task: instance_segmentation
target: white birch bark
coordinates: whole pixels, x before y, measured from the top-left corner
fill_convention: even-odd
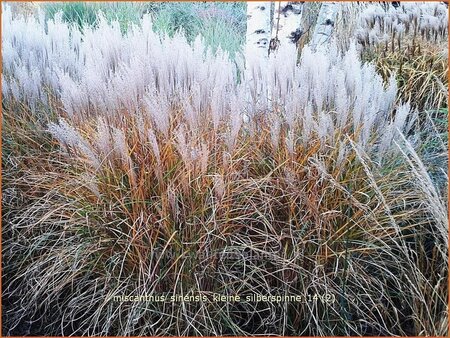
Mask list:
[[[303,3],[301,2],[295,2],[277,1],[275,4],[275,9],[272,28],[271,50],[275,50],[284,46],[292,45],[296,46],[297,42],[303,33],[302,21]]]
[[[247,23],[246,44],[245,51],[246,65],[250,66],[253,61],[258,60],[260,61],[268,58],[268,53],[270,34],[270,2],[247,2]]]
[[[246,79],[246,99],[248,106],[248,113],[251,115],[256,106],[260,105],[267,106],[267,84],[265,80],[267,76],[267,69],[269,57],[269,47],[271,28],[270,22],[271,6],[271,2],[247,2],[247,27],[245,53],[245,71],[244,76]],[[244,113],[244,122],[247,122],[250,116]]]
[[[339,4],[335,2],[324,2],[321,7],[319,12],[317,21],[312,38],[310,44],[313,50],[322,50],[326,49],[331,39],[335,23],[336,15],[338,10]]]

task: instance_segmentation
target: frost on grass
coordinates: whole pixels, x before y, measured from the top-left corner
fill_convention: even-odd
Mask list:
[[[418,39],[422,39],[436,43],[443,43],[447,41],[448,31],[448,7],[442,2],[432,2],[400,2],[400,7],[396,8],[389,5],[387,11],[381,3],[372,4],[361,12],[359,28],[356,33],[358,41],[365,46],[381,44],[386,43],[391,49],[400,44],[405,38]]]
[[[224,139],[231,152],[243,117],[273,116],[272,144],[277,144],[286,125],[294,139],[302,138],[305,143],[316,136],[323,142],[334,142],[334,130],[357,132],[358,143],[368,144],[372,135],[382,138],[392,118],[397,87],[393,78],[386,86],[372,64],[361,64],[354,44],[345,54],[332,48],[327,55],[304,47],[300,62],[296,65],[295,48],[283,50],[283,55],[276,54],[268,60],[269,77],[266,70],[255,67],[254,72],[245,74],[230,61],[226,53],[213,54],[204,47],[199,37],[191,46],[182,35],[177,35],[173,38],[161,37],[152,32],[150,19],[146,16],[140,26],[133,26],[125,35],[121,34],[117,21],[109,24],[101,16],[97,28],[86,28],[83,32],[62,22],[59,16],[45,24],[41,19],[13,17],[6,5],[3,17],[4,33],[4,91],[7,100],[24,100],[32,107],[47,100],[47,94],[61,101],[67,118],[77,120],[94,115],[120,119],[122,115],[140,116],[140,129],[149,127],[169,138],[174,111],[182,111],[186,128],[196,133],[212,124],[217,133],[221,125],[228,131]],[[238,71],[245,76],[238,85]],[[403,118],[408,119],[405,110],[400,110]],[[404,123],[397,118],[396,127]],[[249,130],[258,130],[250,126]]]

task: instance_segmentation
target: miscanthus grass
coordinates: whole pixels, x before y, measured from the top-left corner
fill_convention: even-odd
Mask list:
[[[98,27],[81,31],[62,22],[12,16],[6,6],[3,13],[3,223],[3,298],[6,333],[61,335],[446,335],[448,258],[447,189],[436,185],[421,154],[422,145],[430,140],[421,136],[416,110],[407,102],[397,102],[398,86],[393,76],[385,82],[372,63],[361,63],[355,46],[345,53],[334,47],[325,54],[304,48],[298,65],[294,50],[287,49],[269,60],[267,68],[244,72],[221,51],[209,52],[199,38],[190,45],[180,34],[170,38],[153,34],[148,18],[123,34],[117,24],[100,21]],[[247,297],[256,294],[268,296],[298,295],[311,302],[216,302],[213,294]],[[200,301],[154,302],[118,301],[123,296],[198,295]],[[446,143],[428,123],[441,163],[446,162]]]
[[[448,8],[446,4],[437,2],[429,3],[403,3],[396,9],[391,7],[386,11],[381,6],[370,7],[361,13],[361,19],[363,23],[357,33],[358,38],[363,47],[363,59],[375,61],[380,72],[387,78],[395,73],[399,86],[399,97],[405,101],[409,101],[420,110],[436,109],[447,106],[448,96],[448,81],[447,77],[448,69]]]

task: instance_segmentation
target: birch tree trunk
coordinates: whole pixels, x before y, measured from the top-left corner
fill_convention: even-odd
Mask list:
[[[246,84],[246,98],[248,106],[248,113],[243,116],[244,122],[247,122],[258,104],[260,105],[267,106],[267,85],[265,80],[267,77],[267,70],[269,58],[269,42],[271,30],[271,2],[247,2],[247,27],[245,53],[245,70],[244,77],[247,79]]]
[[[303,32],[302,22],[303,2],[295,2],[277,1],[275,4],[275,9],[272,28],[272,34],[270,50],[276,50],[285,46],[294,45],[295,47]]]
[[[328,45],[332,35],[335,23],[335,20],[338,9],[339,4],[335,2],[324,2],[321,7],[319,12],[317,21],[310,45],[313,50],[322,50],[326,49]]]
[[[256,60],[260,61],[268,58],[268,53],[270,34],[270,2],[247,2],[247,21],[246,44],[245,51],[246,65],[251,67],[251,63]]]

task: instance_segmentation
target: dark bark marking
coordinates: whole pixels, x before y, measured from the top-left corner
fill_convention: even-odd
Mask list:
[[[286,17],[288,12],[291,12],[295,14],[301,14],[302,10],[302,8],[294,7],[293,4],[301,4],[304,2],[289,2],[288,4],[281,9],[281,13],[285,15]]]
[[[270,40],[269,49],[269,53],[273,50],[277,50],[280,44],[280,40],[276,37],[275,37]]]
[[[268,43],[268,39],[267,38],[263,38],[259,40],[255,43],[258,45],[261,45],[258,47],[265,47],[267,44]]]
[[[303,34],[303,32],[301,28],[298,28],[290,34],[289,38],[292,43],[296,44]]]

